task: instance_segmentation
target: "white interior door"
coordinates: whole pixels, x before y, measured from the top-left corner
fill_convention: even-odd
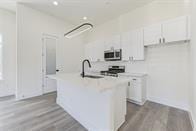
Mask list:
[[[44,94],[56,91],[57,86],[56,84],[56,80],[55,80],[48,78],[48,75],[52,75],[56,74],[57,69],[56,68],[56,50],[57,38],[55,37],[44,35],[43,38],[43,55],[42,53],[43,61],[43,94]]]

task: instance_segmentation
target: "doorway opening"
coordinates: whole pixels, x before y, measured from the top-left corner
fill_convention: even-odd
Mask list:
[[[48,75],[54,75],[59,71],[56,68],[56,47],[58,39],[58,37],[52,35],[48,35],[44,34],[42,38],[42,93],[45,94],[56,91],[57,85],[56,80],[55,80],[48,78]]]

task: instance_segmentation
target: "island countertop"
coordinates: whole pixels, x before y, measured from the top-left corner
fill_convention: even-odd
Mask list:
[[[129,79],[126,77],[114,78],[116,77],[110,77],[104,76],[103,78],[95,79],[86,77],[84,78],[78,73],[66,73],[64,74],[48,75],[48,77],[52,79],[64,81],[73,85],[73,84],[80,87],[90,89],[92,89],[96,91],[102,92],[118,87],[122,85],[122,86],[128,83]]]

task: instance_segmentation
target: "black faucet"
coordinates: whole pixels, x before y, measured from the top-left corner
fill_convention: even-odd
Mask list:
[[[85,77],[84,66],[85,62],[88,62],[90,69],[91,67],[91,65],[89,60],[87,59],[85,59],[82,63],[82,72],[81,76],[84,78]]]

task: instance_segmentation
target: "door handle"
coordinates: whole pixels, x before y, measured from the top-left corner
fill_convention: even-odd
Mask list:
[[[59,72],[61,70],[57,69],[56,68],[56,72]]]

